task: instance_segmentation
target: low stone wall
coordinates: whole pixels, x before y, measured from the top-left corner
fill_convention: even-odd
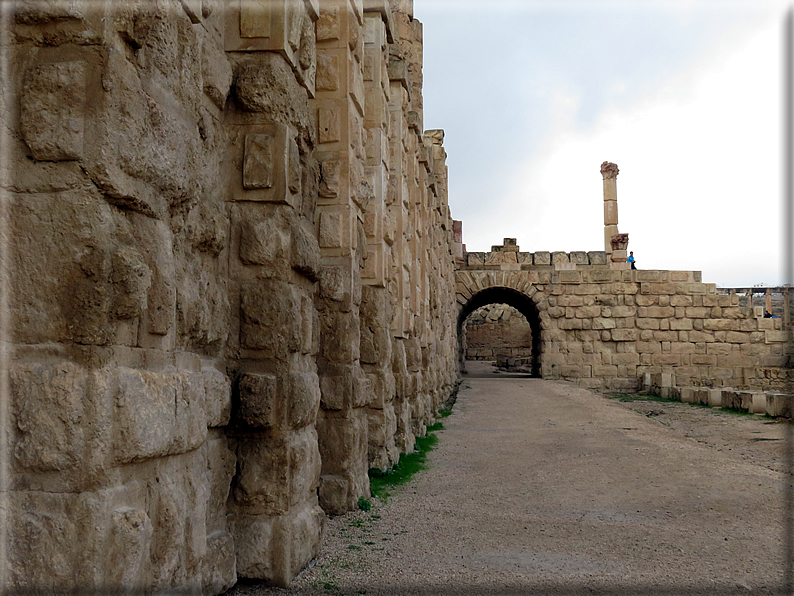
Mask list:
[[[794,393],[778,391],[742,390],[732,388],[682,387],[674,386],[672,375],[668,373],[645,374],[641,389],[663,398],[677,400],[683,402],[731,409],[756,414],[764,414],[769,416],[791,418],[794,399]]]
[[[539,320],[541,373],[544,378],[569,380],[596,390],[637,391],[645,373],[672,373],[678,386],[707,386],[783,390],[790,381],[790,368],[793,355],[790,339],[791,294],[785,296],[786,316],[765,319],[763,307],[750,302],[740,306],[741,295],[734,292],[718,293],[715,284],[702,283],[700,271],[628,270],[625,263],[609,263],[605,252],[522,253],[514,243],[508,243],[491,253],[467,253],[457,272],[457,302],[462,313],[470,301],[477,302],[480,296],[495,296],[494,301],[513,303],[525,315]]]

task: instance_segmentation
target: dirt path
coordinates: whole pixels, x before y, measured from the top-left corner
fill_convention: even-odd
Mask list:
[[[430,454],[431,468],[368,512],[355,512],[327,522],[323,554],[287,591],[239,585],[234,594],[702,594],[775,594],[783,578],[783,548],[781,478],[784,424],[765,424],[763,417],[747,418],[681,404],[643,402],[621,403],[565,384],[539,380],[473,378],[464,383],[452,416],[446,419],[437,450]]]

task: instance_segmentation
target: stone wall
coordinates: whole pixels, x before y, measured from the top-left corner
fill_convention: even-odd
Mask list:
[[[791,342],[791,294],[769,301],[784,316],[764,319],[764,308],[727,290],[719,294],[715,285],[701,282],[701,272],[627,269],[625,263],[610,262],[605,252],[520,252],[513,239],[508,239],[489,253],[467,253],[457,273],[457,300],[462,316],[468,314],[467,305],[474,304],[482,293],[505,290],[497,302],[508,302],[502,298],[518,297],[515,305],[526,316],[539,319],[541,340],[538,347],[543,379],[566,379],[596,390],[638,390],[646,374],[670,374],[673,385],[683,387],[701,386],[785,390],[791,380],[791,365],[794,354]]]
[[[447,200],[443,132],[421,130],[421,28],[408,1],[298,0],[224,4],[215,0],[107,1],[17,2],[11,18],[9,113],[4,114],[11,167],[9,186],[11,387],[9,589],[99,591],[220,593],[245,576],[284,585],[317,553],[324,513],[350,510],[368,491],[367,468],[391,466],[424,429],[455,384],[455,356],[453,231]]]
[[[532,348],[532,337],[531,328],[526,318],[513,307],[503,304],[492,304],[480,308],[473,312],[465,321],[463,332],[465,334],[466,360],[496,360],[498,355],[525,357],[531,356]]]

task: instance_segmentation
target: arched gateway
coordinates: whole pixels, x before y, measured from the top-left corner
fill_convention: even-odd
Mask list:
[[[477,291],[461,305],[460,298],[460,293],[458,298],[459,310],[457,321],[458,340],[459,344],[458,349],[459,360],[462,368],[464,363],[465,348],[463,343],[465,338],[464,323],[469,315],[483,306],[491,304],[506,304],[518,310],[526,319],[530,326],[532,336],[531,359],[531,370],[533,376],[542,376],[541,365],[542,327],[538,307],[530,296],[523,292],[512,287],[492,286]]]

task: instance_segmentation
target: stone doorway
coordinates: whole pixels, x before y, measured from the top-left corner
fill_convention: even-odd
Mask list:
[[[512,362],[519,362],[535,377],[541,377],[540,357],[542,341],[540,319],[537,308],[532,300],[524,294],[511,288],[493,287],[481,291],[473,296],[462,308],[458,316],[459,361],[461,370],[466,371],[466,360],[493,360],[510,358]]]

